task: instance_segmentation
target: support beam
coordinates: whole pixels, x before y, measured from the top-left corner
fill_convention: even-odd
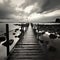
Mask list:
[[[6,33],[7,45],[7,57],[9,54],[9,26],[10,25],[6,24]]]

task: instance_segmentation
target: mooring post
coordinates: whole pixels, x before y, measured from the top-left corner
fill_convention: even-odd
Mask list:
[[[7,45],[7,57],[9,54],[9,26],[10,25],[6,24],[6,33]]]
[[[38,28],[38,40],[39,38],[39,23],[38,26],[37,30]]]

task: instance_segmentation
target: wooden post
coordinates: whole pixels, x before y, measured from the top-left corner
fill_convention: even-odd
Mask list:
[[[7,57],[9,54],[9,26],[10,25],[6,24],[6,33],[7,45]]]
[[[38,25],[38,40],[39,38],[39,23]]]

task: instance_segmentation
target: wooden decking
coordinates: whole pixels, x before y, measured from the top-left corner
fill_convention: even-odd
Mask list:
[[[35,37],[34,32],[33,34],[33,30],[30,24],[28,28],[28,29],[22,39],[22,40],[17,43],[13,50],[13,51],[9,56],[7,60],[47,60],[47,54],[45,49],[39,42]],[[43,47],[43,48],[42,49],[42,47]]]

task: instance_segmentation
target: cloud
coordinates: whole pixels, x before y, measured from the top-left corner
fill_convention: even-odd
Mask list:
[[[42,6],[42,11],[53,11],[59,9],[60,9],[60,0],[46,0],[45,4]]]
[[[6,22],[8,21],[9,22],[9,20],[15,21],[14,20],[21,20],[22,21],[23,19],[26,20],[24,18],[27,17],[27,14],[23,10],[22,8],[19,8],[20,5],[23,3],[24,3],[24,0],[2,0],[0,1],[1,3],[0,3],[0,22],[1,20],[5,20],[4,22],[6,21]],[[18,1],[18,4],[17,4]],[[7,21],[6,20],[7,20]]]
[[[41,6],[43,3],[44,2],[47,0],[25,0],[25,3],[24,3],[19,7],[23,6],[23,8],[25,8],[30,5],[32,5],[36,3],[37,3]]]
[[[60,18],[60,12],[59,14],[60,10],[55,10],[57,11],[50,12],[45,14],[41,13],[42,14],[38,13],[33,13],[27,18],[31,21],[38,22],[52,22],[56,20],[56,18]]]
[[[26,0],[24,1],[26,2],[19,6],[22,7],[24,9],[25,9],[30,6],[33,5],[34,7],[31,12],[34,13],[32,12],[42,11],[42,8],[41,8],[46,1],[47,0]]]
[[[56,17],[59,17],[60,13],[59,12],[60,12],[60,0],[0,0],[1,3],[0,3],[0,19],[16,18],[16,19],[21,19],[21,22],[24,19],[25,20],[26,18],[29,18],[30,19],[31,18],[31,19],[39,20],[40,19],[40,22],[43,19],[44,20],[44,18],[45,18],[45,21],[48,20],[48,17],[50,22],[50,17],[54,17],[51,20]],[[43,18],[43,17],[45,17]],[[30,17],[30,18],[29,17]],[[36,19],[35,19],[36,18]]]
[[[40,21],[38,20],[42,21],[46,21],[44,22],[51,21],[56,21],[54,19],[58,18],[59,16],[60,18],[60,12],[59,14],[60,10],[60,0],[25,0],[25,3],[20,6],[20,7],[24,8],[22,9],[27,9],[26,11],[27,11],[28,14],[28,11],[27,10],[29,9],[26,8],[30,8],[28,7],[33,6],[33,7],[29,12],[29,14],[30,14],[28,18],[32,21],[33,20],[37,21],[35,20]],[[34,14],[35,13],[37,14]]]
[[[32,5],[34,5],[36,2],[37,5],[35,9],[34,7],[34,11],[37,12],[41,13],[45,11],[50,11],[50,12],[54,10],[60,9],[60,0],[25,0],[25,3],[21,4],[20,7],[22,7],[24,9],[29,6]],[[37,7],[38,7],[38,8],[37,9]],[[32,10],[33,10],[33,9],[32,8]]]
[[[14,9],[10,4],[11,1],[9,0],[3,0],[3,3],[0,3],[0,19],[10,18],[9,17],[9,15],[13,14],[15,11]]]

